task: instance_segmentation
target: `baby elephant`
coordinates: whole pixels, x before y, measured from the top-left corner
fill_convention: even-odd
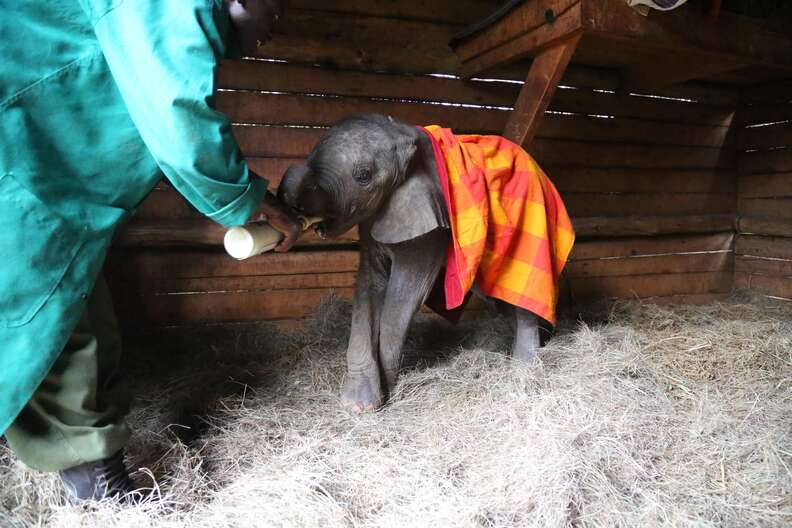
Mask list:
[[[512,356],[523,361],[534,356],[540,344],[539,318],[554,324],[558,277],[575,238],[563,205],[551,183],[523,150],[499,136],[455,136],[450,130],[437,127],[419,128],[382,115],[360,115],[344,120],[328,130],[311,153],[305,165],[289,167],[277,191],[280,199],[301,214],[325,219],[314,227],[322,237],[336,237],[358,224],[360,243],[360,262],[347,355],[348,370],[342,396],[344,405],[359,413],[379,409],[396,384],[405,336],[413,316],[425,301],[441,271],[446,308],[460,307],[475,280],[477,289],[496,300],[511,312],[517,326]]]

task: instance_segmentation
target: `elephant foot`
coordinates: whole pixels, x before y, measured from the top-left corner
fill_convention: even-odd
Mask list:
[[[540,347],[539,325],[538,318],[533,314],[520,308],[515,308],[516,326],[515,339],[512,354],[513,359],[518,361],[529,362],[535,358]]]
[[[362,413],[375,411],[382,407],[384,403],[384,398],[378,370],[376,366],[370,370],[354,373],[348,372],[342,392],[342,403],[344,407],[358,414]]]
[[[398,370],[391,370],[385,369],[384,373],[385,377],[386,385],[389,394],[392,394],[396,386],[398,378]]]
[[[533,360],[537,355],[538,349],[538,345],[536,346],[522,346],[513,348],[512,357],[515,360],[523,362],[529,362]]]

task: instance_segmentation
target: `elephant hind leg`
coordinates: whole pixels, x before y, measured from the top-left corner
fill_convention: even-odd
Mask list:
[[[512,354],[513,358],[517,360],[526,361],[533,359],[536,355],[540,346],[540,325],[539,318],[534,314],[524,309],[517,307],[513,307],[516,326],[515,336]]]

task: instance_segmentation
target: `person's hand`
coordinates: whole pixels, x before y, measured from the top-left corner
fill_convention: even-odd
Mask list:
[[[277,252],[284,252],[289,250],[299,237],[302,231],[302,226],[299,220],[294,215],[289,208],[280,203],[274,195],[268,191],[265,196],[260,209],[251,217],[250,222],[266,220],[273,228],[282,233],[284,237],[281,241],[273,250]]]

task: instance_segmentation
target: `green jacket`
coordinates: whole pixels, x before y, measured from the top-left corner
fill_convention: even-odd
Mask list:
[[[266,190],[266,181],[251,177],[231,133],[228,119],[213,109],[214,70],[225,53],[230,22],[224,0],[0,0],[0,245],[0,434],[9,426],[49,370],[80,317],[117,227],[150,191],[163,174],[201,213],[226,226],[242,224],[259,206]]]

